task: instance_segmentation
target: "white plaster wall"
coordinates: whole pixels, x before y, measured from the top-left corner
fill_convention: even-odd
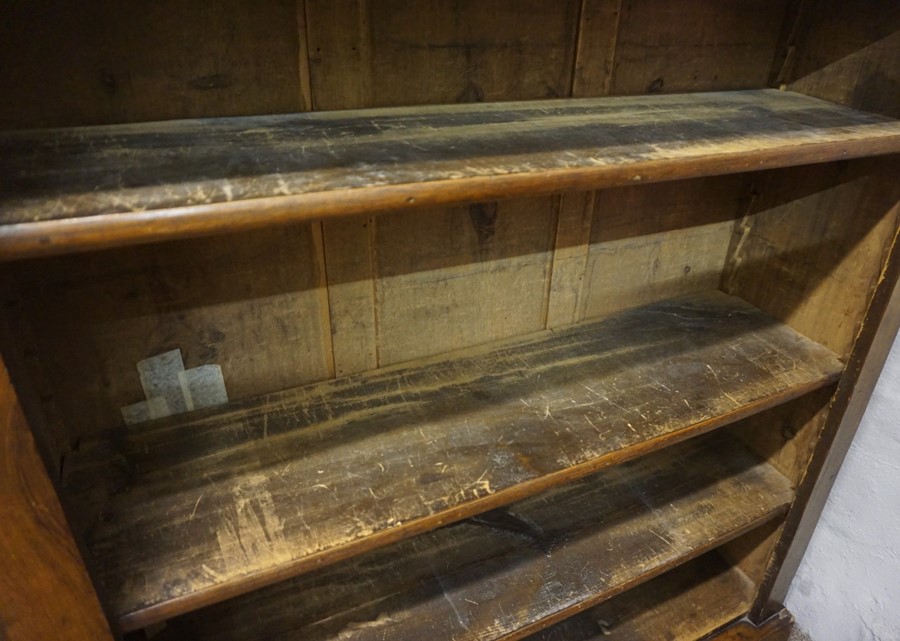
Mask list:
[[[900,641],[900,337],[895,343],[826,505],[824,512],[788,594],[786,606],[795,614],[798,625],[816,641]]]

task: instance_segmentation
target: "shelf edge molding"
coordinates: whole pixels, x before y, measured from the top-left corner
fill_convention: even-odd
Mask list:
[[[765,90],[399,108],[164,122],[16,132],[0,135],[0,171],[7,183],[0,199],[0,260],[4,260],[203,235],[346,215],[381,212],[738,172],[900,152],[900,122],[790,92]]]

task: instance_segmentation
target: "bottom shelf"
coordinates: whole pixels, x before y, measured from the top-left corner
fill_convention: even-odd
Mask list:
[[[716,550],[662,575],[623,594],[528,637],[525,641],[694,641],[744,615],[750,609],[755,593],[755,586],[739,569],[728,564]]]
[[[567,486],[296,578],[174,619],[154,640],[182,641],[266,639],[272,641],[418,641],[431,638],[462,640],[520,639],[626,591],[784,513],[794,493],[786,479],[725,434],[714,434],[612,468]]]

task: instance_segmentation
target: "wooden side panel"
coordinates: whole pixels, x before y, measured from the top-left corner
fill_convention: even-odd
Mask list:
[[[815,12],[811,12],[795,47],[794,61],[789,71],[789,85],[792,90],[862,109],[900,118],[900,4],[892,0],[874,0],[863,3],[844,2],[840,0],[825,0],[817,3]]]
[[[175,0],[136,3],[103,0],[73,5],[39,0],[4,4],[0,35],[4,51],[0,60],[0,92],[7,97],[0,102],[0,129],[95,124],[203,116],[216,116],[301,111],[299,59],[300,37],[297,26],[296,0],[269,0],[262,6],[251,0],[226,0],[214,3],[182,2]]]
[[[811,166],[761,174],[756,179],[755,188],[759,195],[751,213],[736,225],[723,285],[725,290],[749,301],[807,336],[846,357],[860,328],[900,218],[900,184],[896,180],[900,160],[897,156],[884,160]]]
[[[626,308],[653,302],[681,294],[716,287],[726,260],[727,246],[735,219],[742,205],[741,196],[746,186],[746,177],[737,175],[605,190],[596,193],[580,319],[602,316]]]
[[[379,362],[382,366],[534,332],[544,328],[556,217],[555,197],[476,204],[420,213],[399,213],[378,217],[375,228],[376,302]]]
[[[22,306],[35,340],[34,350],[52,384],[68,433],[58,440],[72,444],[78,437],[123,423],[119,408],[144,399],[136,365],[139,360],[180,347],[187,368],[214,363],[221,365],[229,398],[239,399],[332,376],[328,312],[317,227],[304,225],[227,237],[221,237],[13,264]]]
[[[112,635],[48,476],[41,461],[4,364],[0,359],[0,524],[0,638],[4,641],[30,641],[36,639],[53,639],[61,641],[112,641]]]
[[[425,5],[397,0],[307,0],[307,9],[313,101],[315,109],[341,109],[354,107],[509,100],[568,96],[570,91],[578,13],[578,0],[565,0],[550,3],[539,0],[497,0],[489,3],[472,0],[435,0]]]
[[[743,420],[732,428],[737,436],[797,486],[803,477],[831,405],[835,387],[830,386],[763,413]]]
[[[616,47],[611,90],[612,94],[632,94],[666,92],[686,92],[765,87],[767,83],[770,64],[775,53],[786,4],[785,0],[738,0],[723,2],[716,0],[691,0],[674,3],[663,0],[623,0]],[[599,87],[583,88],[592,96]]]

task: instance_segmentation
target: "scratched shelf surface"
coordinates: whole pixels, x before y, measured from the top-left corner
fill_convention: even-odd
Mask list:
[[[0,259],[108,246],[337,215],[555,192],[801,164],[900,151],[900,122],[797,94],[769,89],[729,92],[416,107],[179,121],[6,133],[0,136],[0,174],[5,178],[0,203]]]
[[[787,479],[732,439],[717,436],[697,439],[603,471],[581,481],[420,536],[168,622],[167,633],[159,641],[225,641],[262,638],[272,641],[336,641],[346,639],[357,641],[418,641],[431,638],[438,629],[441,639],[490,641],[517,639],[626,590],[729,539],[785,513],[794,493]],[[567,627],[577,629],[578,619]],[[690,578],[679,581],[689,587]]]
[[[715,550],[607,601],[529,636],[527,641],[695,641],[745,615],[751,608],[756,591],[754,584],[740,569],[730,564]]]
[[[836,381],[843,364],[831,353],[739,299],[712,290],[627,311],[604,320],[448,358],[328,381],[238,404],[177,422],[172,419],[116,430],[66,457],[66,491],[84,521],[84,535],[113,609],[126,629],[143,626],[512,502],[765,409]]]

